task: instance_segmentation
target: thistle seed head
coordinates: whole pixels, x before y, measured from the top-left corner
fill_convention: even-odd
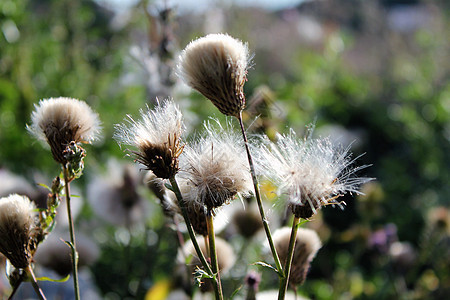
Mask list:
[[[67,159],[64,154],[64,151],[71,142],[79,143],[84,142],[90,143],[98,137],[101,129],[100,122],[98,115],[83,101],[71,98],[60,97],[40,100],[31,116],[31,125],[27,126],[28,131],[34,135],[39,139],[47,142],[50,146],[54,159],[61,164],[67,164]]]
[[[185,180],[186,188],[183,197],[189,206],[197,204],[202,207],[206,206],[207,210],[213,210],[232,200],[236,195],[240,194],[248,196],[252,188],[251,179],[248,162],[245,155],[242,139],[232,129],[230,124],[227,129],[222,127],[215,128],[209,123],[205,123],[205,133],[195,142],[187,146],[182,157],[180,157],[182,165],[180,175]]]
[[[249,55],[247,45],[236,39],[226,34],[210,34],[188,44],[179,57],[178,70],[179,75],[185,83],[198,91],[211,101],[223,114],[238,117],[240,113],[245,107],[245,99],[243,88],[246,78],[249,59]]]
[[[35,207],[31,201],[26,197],[15,194],[13,194],[7,197],[0,198],[0,252],[9,259],[13,266],[17,268],[25,268],[29,265],[31,258],[31,248],[33,247],[32,243],[31,232],[34,227],[35,220],[33,215],[33,211]]]
[[[158,178],[168,179],[174,176],[178,171],[178,158],[183,150],[181,143],[181,137],[184,127],[182,120],[182,114],[176,105],[169,99],[157,104],[153,110],[140,110],[141,119],[136,121],[130,116],[128,116],[127,123],[115,125],[116,129],[115,138],[119,144],[123,144],[135,147],[139,150],[129,150],[135,160],[145,166],[147,170],[151,170]]]
[[[288,205],[297,217],[307,219],[312,217],[323,205],[334,204],[342,207],[342,203],[338,202],[337,198],[348,192],[359,194],[358,188],[364,183],[372,179],[356,177],[355,173],[366,166],[356,167],[351,166],[357,158],[352,159],[348,148],[340,148],[333,146],[329,139],[314,139],[310,137],[298,139],[292,131],[289,135],[277,135],[277,143],[267,142],[258,150],[258,167],[261,173],[276,183],[279,189],[279,193],[287,195]]]

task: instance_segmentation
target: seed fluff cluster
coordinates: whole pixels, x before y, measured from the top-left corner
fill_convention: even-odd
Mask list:
[[[356,159],[352,159],[348,148],[335,147],[327,138],[314,139],[310,136],[304,139],[299,139],[292,130],[287,136],[278,134],[276,143],[268,142],[262,145],[258,152],[258,164],[261,172],[271,179],[278,185],[280,194],[287,194],[288,204],[296,216],[307,219],[311,217],[324,205],[333,204],[341,205],[337,198],[348,192],[353,193],[360,193],[358,189],[360,185],[372,179],[356,177],[355,173],[366,166],[358,167],[351,167]]]
[[[58,162],[64,164],[68,162],[63,152],[71,142],[79,143],[84,142],[90,143],[98,137],[101,129],[100,122],[98,115],[83,101],[71,98],[60,97],[41,100],[35,105],[35,109],[32,113],[31,118],[32,124],[27,127],[29,131],[39,139],[45,141],[50,145],[53,157]]]
[[[159,178],[168,179],[174,176],[178,171],[178,158],[183,150],[181,143],[181,137],[184,127],[182,120],[182,115],[178,107],[170,100],[166,100],[161,103],[158,102],[156,106],[153,110],[147,109],[147,111],[140,110],[141,119],[137,122],[129,115],[126,123],[116,125],[116,132],[114,136],[118,143],[135,147],[140,151],[129,150],[136,160],[154,173]]]
[[[211,101],[223,114],[237,117],[245,106],[245,99],[243,88],[246,78],[249,59],[249,52],[246,44],[226,34],[210,34],[188,44],[179,57],[178,70],[179,75],[185,83],[198,91]]]
[[[31,256],[32,240],[30,236],[33,228],[35,220],[33,215],[33,211],[35,207],[31,201],[26,197],[15,194],[13,194],[7,197],[0,198],[0,252],[7,257],[13,266],[17,268],[25,268],[30,264]]]
[[[199,137],[197,141],[187,146],[181,158],[181,170],[180,174],[186,185],[182,190],[184,191],[183,196],[188,205],[204,207],[211,211],[221,206],[234,198],[238,193],[247,197],[252,189],[251,179],[248,162],[245,155],[243,143],[238,134],[233,131],[230,123],[227,124],[227,128],[223,128],[218,124],[219,128],[215,128],[208,122],[204,125],[205,131],[203,135]]]

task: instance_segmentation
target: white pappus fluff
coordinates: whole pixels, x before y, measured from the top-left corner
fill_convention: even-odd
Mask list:
[[[220,206],[229,201],[239,194],[248,196],[253,189],[248,162],[245,153],[243,142],[239,135],[234,131],[229,123],[225,129],[217,122],[218,126],[215,128],[207,121],[204,126],[205,132],[194,142],[186,146],[182,156],[180,157],[181,169],[180,175],[187,186],[184,190],[183,197],[188,203],[192,202],[201,206],[205,206],[210,210]]]

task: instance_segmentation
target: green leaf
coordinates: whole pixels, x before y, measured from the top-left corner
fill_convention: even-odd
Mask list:
[[[259,261],[260,262],[256,262],[253,264],[251,265],[257,265],[265,267],[271,269],[277,273],[278,275],[278,270],[276,268],[269,264],[265,262]]]
[[[202,279],[206,279],[205,278],[209,279],[213,279],[215,277],[210,275],[205,271],[203,270],[198,267],[197,267],[193,274],[195,281],[198,286],[200,286],[202,282]]]
[[[45,188],[51,192],[52,192],[52,189],[50,187],[43,183],[38,183],[37,185]]]
[[[236,294],[242,289],[243,285],[242,285],[236,289],[232,294],[230,297],[230,299],[233,299]]]
[[[52,279],[48,277],[39,277],[35,279],[38,281],[43,281],[58,282],[58,283],[65,282],[70,278],[70,274],[65,277],[61,279]]]

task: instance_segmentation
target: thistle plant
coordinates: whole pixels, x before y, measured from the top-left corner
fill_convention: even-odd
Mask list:
[[[76,249],[76,242],[73,222],[70,201],[70,183],[81,175],[84,168],[83,158],[85,157],[85,150],[78,144],[83,143],[89,143],[98,138],[100,131],[100,122],[97,114],[83,101],[71,98],[58,97],[42,100],[36,105],[31,117],[32,123],[26,128],[40,140],[47,142],[50,147],[54,160],[61,164],[64,181],[65,196],[66,196],[70,235],[70,243],[66,242],[72,248],[73,276],[75,298],[79,299],[78,273],[77,269],[78,255]]]
[[[182,143],[181,137],[184,130],[184,125],[182,121],[182,115],[178,107],[170,100],[166,100],[161,103],[158,102],[156,106],[153,110],[148,109],[140,111],[141,119],[136,121],[130,115],[125,123],[116,125],[116,132],[114,137],[120,145],[123,144],[133,147],[138,150],[128,149],[129,154],[134,157],[135,161],[143,165],[147,170],[151,170],[157,178],[170,180],[170,188],[175,194],[190,236],[198,256],[208,276],[212,278],[214,287],[216,292],[220,290],[217,278],[205,258],[199,246],[187,212],[187,206],[179,187],[175,177],[179,170],[179,157],[183,151],[184,147]]]
[[[220,126],[216,129],[209,123],[205,123],[205,132],[198,140],[186,146],[182,156],[180,157],[181,163],[181,177],[184,179],[185,187],[181,190],[186,192],[182,196],[188,204],[199,218],[206,216],[206,227],[208,235],[210,255],[213,272],[218,274],[219,270],[215,244],[214,219],[215,211],[232,200],[238,195],[249,196],[252,188],[248,164],[244,156],[238,154],[243,154],[244,149],[242,141],[239,138],[232,130],[232,128],[224,128]]]
[[[240,41],[225,34],[211,34],[191,42],[182,52],[179,58],[178,73],[184,82],[199,92],[207,98],[225,115],[236,117],[239,122],[247,154],[250,172],[252,176],[254,193],[257,202],[261,217],[280,281],[279,299],[284,299],[288,282],[297,233],[301,218],[308,220],[323,206],[330,204],[343,205],[336,199],[346,192],[358,193],[358,186],[370,179],[354,177],[356,171],[364,167],[357,168],[349,167],[354,162],[348,153],[349,149],[335,149],[328,140],[317,140],[307,139],[302,142],[290,136],[280,136],[278,144],[261,148],[262,169],[273,173],[276,183],[280,185],[280,190],[288,193],[288,204],[294,215],[288,251],[283,268],[277,252],[263,207],[253,160],[242,119],[242,112],[245,107],[245,98],[243,87],[246,80],[249,59],[247,46]],[[206,207],[207,211],[211,210],[215,207],[217,197],[210,199],[203,197],[198,197]],[[227,182],[220,182],[221,186],[226,186]],[[192,181],[194,187],[201,186]],[[198,172],[197,168],[193,169],[193,173]]]
[[[280,278],[284,277],[283,271],[272,238],[270,230],[260,195],[258,184],[252,157],[242,119],[242,112],[245,107],[245,95],[243,89],[246,79],[249,61],[250,59],[247,45],[236,39],[226,34],[211,34],[193,41],[183,50],[179,58],[178,69],[178,73],[182,80],[194,89],[198,91],[207,98],[218,108],[220,112],[226,115],[236,117],[239,122],[245,146],[254,188],[254,192],[258,205],[266,234],[276,266],[277,272]]]
[[[286,257],[284,270],[285,276],[281,282],[280,287],[279,299],[283,299],[288,285],[292,257],[294,253],[296,237],[300,219],[310,219],[322,207],[328,205],[336,205],[342,207],[345,203],[339,202],[338,198],[346,193],[354,193],[359,194],[358,187],[371,179],[356,176],[357,171],[368,166],[354,167],[352,165],[356,159],[352,159],[348,148],[340,148],[332,145],[328,139],[313,139],[310,135],[303,139],[299,139],[292,130],[287,136],[278,134],[276,143],[268,141],[260,147],[258,158],[258,165],[264,175],[274,181],[278,187],[280,196],[286,200],[286,204],[291,210],[294,216],[288,253]]]

